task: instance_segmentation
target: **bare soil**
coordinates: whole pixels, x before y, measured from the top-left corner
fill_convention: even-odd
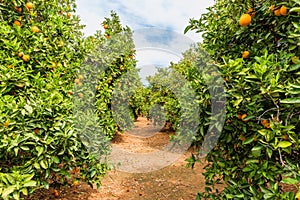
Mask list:
[[[185,167],[187,163],[185,159],[190,157],[193,152],[195,153],[193,149],[188,149],[177,161],[161,169],[142,173],[130,173],[125,171],[115,170],[109,171],[102,181],[101,189],[91,188],[86,183],[81,183],[77,186],[73,186],[62,188],[59,192],[59,197],[54,196],[52,187],[48,190],[40,190],[34,193],[29,199],[43,199],[48,200],[52,199],[69,200],[85,199],[90,200],[115,200],[120,199],[133,200],[137,199],[162,200],[188,200],[195,199],[198,191],[204,191],[205,185],[205,181],[203,175],[202,175],[204,163],[196,165],[194,169],[188,168]],[[170,135],[175,134],[172,132],[160,132],[161,128],[152,126],[145,118],[139,118],[135,123],[135,128],[128,132],[122,133],[118,133],[112,142],[114,147],[118,147],[130,152],[139,153],[149,153],[163,148],[169,141]],[[218,189],[222,188],[221,184]]]
[[[132,173],[115,169],[116,170],[109,171],[102,181],[101,189],[91,188],[86,183],[81,183],[77,186],[70,186],[62,188],[59,192],[59,196],[55,197],[53,188],[46,190],[38,190],[27,200],[51,200],[55,199],[60,200],[143,200],[188,200],[195,199],[198,192],[205,190],[205,181],[203,175],[204,160],[201,164],[196,164],[194,169],[184,167],[188,163],[184,160],[190,157],[192,153],[196,153],[195,150],[190,148],[175,162],[167,166],[160,169],[142,173]],[[163,148],[169,141],[170,136],[175,133],[161,130],[161,128],[152,126],[145,118],[139,118],[135,123],[135,128],[130,131],[123,133],[117,133],[112,142],[113,147],[123,149],[129,152],[138,153],[150,153]],[[296,193],[298,187],[293,185],[281,184],[283,191],[292,191]],[[220,192],[224,186],[220,185],[216,187]],[[149,166],[157,164],[148,162]]]

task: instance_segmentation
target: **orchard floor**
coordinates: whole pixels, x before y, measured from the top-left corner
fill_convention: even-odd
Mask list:
[[[193,153],[193,149],[189,149],[175,162],[161,169],[142,173],[131,173],[118,170],[109,171],[103,179],[101,189],[93,189],[81,182],[78,186],[64,187],[59,192],[59,197],[54,197],[53,193],[53,189],[35,192],[29,199],[50,200],[50,199],[71,200],[84,199],[89,200],[115,200],[119,199],[130,200],[140,199],[159,200],[188,200],[195,199],[197,192],[204,191],[205,185],[205,181],[203,175],[202,175],[204,163],[201,164],[197,163],[194,169],[189,168],[185,168],[186,164],[185,159],[190,157],[191,153]],[[169,136],[175,133],[167,132],[159,132],[158,130],[154,133],[156,129],[150,128],[151,124],[144,118],[139,118],[135,123],[135,128],[129,132],[120,134],[119,132],[113,140],[113,146],[121,148],[131,152],[140,153],[148,153],[161,148],[168,143]],[[218,188],[221,189],[222,185]]]

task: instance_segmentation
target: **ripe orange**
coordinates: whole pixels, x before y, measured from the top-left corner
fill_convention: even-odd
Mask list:
[[[19,58],[23,57],[24,53],[23,55],[23,52],[19,52],[18,55]]]
[[[250,24],[251,22],[251,16],[248,14],[243,14],[240,19],[239,22],[240,25],[242,26],[246,26]]]
[[[58,197],[59,196],[59,192],[55,189],[54,189],[53,193],[55,197]]]
[[[74,93],[70,90],[68,90],[68,94],[72,95]]]
[[[33,7],[33,3],[29,2],[27,3],[26,3],[25,7],[29,10],[31,10]]]
[[[73,184],[74,186],[78,186],[79,182],[76,180],[74,180]]]
[[[34,131],[36,135],[37,134],[39,133],[39,129],[37,128],[36,127]]]
[[[242,115],[240,114],[238,114],[238,119],[241,119]]]
[[[247,117],[247,114],[243,114],[241,117],[242,121],[243,120]]]
[[[242,55],[242,58],[248,58],[250,53],[249,51],[244,51]]]
[[[83,93],[80,93],[78,94],[79,98],[83,98],[84,97]]]
[[[9,121],[5,121],[3,124],[5,128],[6,126],[6,129],[9,125]]]
[[[28,62],[30,60],[30,56],[28,55],[23,55],[22,59],[24,60],[22,61]]]
[[[274,14],[277,16],[281,16],[280,9],[276,9],[275,11],[274,9]]]
[[[103,26],[104,29],[107,29],[108,27],[107,23],[106,25],[105,23]]]
[[[71,13],[68,12],[67,15],[68,19],[69,18],[71,17]]]
[[[79,80],[78,78],[73,81],[77,84],[81,83],[80,82],[80,78]]]
[[[36,33],[40,32],[40,29],[36,26],[32,26],[32,32]]]
[[[283,16],[287,15],[287,9],[284,5],[278,10],[280,10],[280,14]]]
[[[14,25],[19,26],[21,26],[21,22],[19,20],[15,20],[14,23]]]
[[[105,37],[107,38],[105,39],[110,39],[110,35],[107,34]]]
[[[14,6],[14,10],[17,12],[22,12],[22,8],[20,7]]]

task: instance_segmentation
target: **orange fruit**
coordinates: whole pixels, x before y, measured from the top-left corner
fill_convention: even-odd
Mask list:
[[[30,60],[30,56],[28,55],[23,55],[22,59],[24,60],[22,61],[28,62]]]
[[[248,14],[243,14],[240,19],[239,22],[240,25],[242,26],[246,26],[250,24],[251,22],[251,16]]]
[[[105,23],[103,26],[104,29],[107,29],[108,27],[107,23],[106,25]]]
[[[78,78],[73,81],[77,84],[81,83],[80,82],[80,78],[79,80]]]
[[[123,71],[125,68],[122,64],[120,67],[120,71]]]
[[[282,8],[279,9],[281,15],[283,16],[287,15],[287,9],[284,5],[280,7]]]
[[[84,97],[83,93],[80,93],[78,94],[79,98],[83,98]]]
[[[27,3],[26,3],[25,7],[29,10],[31,10],[33,7],[33,3],[29,2]]]
[[[69,18],[71,17],[71,13],[68,12],[67,15],[68,19]]]
[[[68,94],[72,95],[74,93],[70,90],[68,90]]]
[[[32,26],[31,30],[32,28],[32,32],[36,33],[40,32],[40,29],[36,26]]]
[[[22,12],[22,8],[20,7],[14,6],[14,10],[17,12]]]
[[[19,52],[18,55],[19,58],[23,57],[24,53],[23,55],[23,52]]]
[[[59,192],[55,189],[54,189],[53,193],[55,197],[58,197],[59,196]]]
[[[242,58],[248,58],[250,53],[249,51],[244,51],[242,55]]]
[[[284,135],[284,140],[286,140],[286,142],[289,138],[287,134]]]
[[[241,119],[242,115],[240,114],[238,114],[238,119]]]
[[[247,114],[243,114],[241,117],[242,121],[243,120],[247,117]]]
[[[281,16],[280,9],[276,9],[278,10],[274,10],[274,14],[277,16]]]
[[[76,180],[74,180],[73,184],[74,186],[78,186],[79,182]]]
[[[109,39],[110,37],[111,36],[107,34],[105,37],[107,38],[105,39]]]
[[[19,20],[15,20],[14,23],[14,25],[19,26],[21,26],[21,22]]]
[[[9,125],[9,121],[5,121],[3,124],[5,128],[6,126],[6,129]]]

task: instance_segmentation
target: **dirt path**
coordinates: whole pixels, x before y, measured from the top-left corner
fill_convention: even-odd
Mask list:
[[[86,184],[81,183],[79,186],[65,188],[61,191],[59,199],[66,200],[82,199],[95,200],[115,200],[119,199],[132,200],[138,199],[161,200],[188,200],[195,199],[197,192],[204,191],[205,185],[204,177],[202,175],[203,169],[198,163],[195,169],[185,168],[186,163],[185,159],[190,157],[193,150],[189,149],[184,155],[181,155],[177,161],[161,169],[153,171],[141,173],[131,173],[118,170],[114,170],[107,173],[107,176],[103,179],[101,189],[90,189]],[[113,147],[125,150],[128,152],[144,154],[142,153],[150,153],[162,149],[168,142],[170,134],[171,135],[175,133],[161,132],[155,127],[151,127],[151,124],[144,118],[139,118],[137,122],[135,122],[135,127],[132,131],[122,134],[117,134],[113,142]],[[43,196],[39,196],[40,199],[54,199],[53,195],[45,194]],[[150,161],[147,165],[151,166]]]

